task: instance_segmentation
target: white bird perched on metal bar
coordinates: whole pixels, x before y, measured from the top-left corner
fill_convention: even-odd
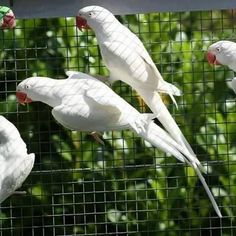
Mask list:
[[[181,94],[180,90],[175,86],[165,81],[155,65],[140,39],[126,27],[119,22],[111,12],[99,6],[88,6],[79,10],[76,20],[77,26],[80,29],[87,29],[91,27],[95,32],[103,60],[110,72],[109,81],[113,82],[117,80],[121,80],[129,85],[136,90],[158,119],[173,138],[186,150],[193,155],[195,155],[191,147],[163,102],[158,92],[169,94],[176,105],[177,105],[173,95],[180,96]]]
[[[45,77],[31,77],[21,82],[17,87],[16,95],[19,103],[23,104],[35,101],[40,101],[47,104],[52,107],[52,114],[57,121],[65,127],[72,130],[85,131],[89,132],[94,131],[107,131],[129,129],[152,144],[154,146],[173,155],[179,160],[187,163],[194,168],[202,183],[219,217],[222,217],[219,209],[212,194],[203,177],[200,170],[202,167],[198,159],[187,151],[172,138],[168,133],[158,126],[152,120],[154,114],[141,114],[105,84],[102,82],[86,74],[78,72],[69,72],[69,79],[57,80]]]
[[[229,41],[225,40],[220,41],[216,42],[209,46],[207,53],[207,59],[210,64],[217,65],[223,65],[227,66],[235,72],[236,72],[236,43],[234,42]],[[236,78],[233,78],[232,81],[228,81],[227,83],[229,87],[233,89],[236,94]]]
[[[22,139],[16,127],[4,117],[0,115],[0,203],[2,202],[9,196],[15,192],[15,190],[19,188],[25,180],[33,168],[35,157],[33,153],[27,155],[27,150],[26,145]]]

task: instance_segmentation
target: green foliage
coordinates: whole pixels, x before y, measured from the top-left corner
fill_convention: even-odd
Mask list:
[[[193,170],[164,153],[153,148],[150,144],[135,136],[129,131],[104,133],[104,147],[95,142],[89,134],[68,131],[56,123],[52,118],[49,107],[37,102],[23,108],[16,103],[15,92],[17,82],[33,75],[48,76],[55,78],[65,78],[65,70],[78,70],[95,74],[109,75],[103,64],[93,31],[80,32],[75,29],[74,20],[70,18],[27,20],[18,20],[16,30],[0,31],[1,49],[1,63],[0,76],[1,80],[0,111],[19,128],[23,138],[27,143],[30,152],[36,153],[36,162],[32,173],[21,188],[27,191],[26,196],[11,196],[1,206],[1,235],[103,235],[107,234],[136,235],[233,235],[236,198],[236,164],[236,151],[235,100],[233,92],[226,87],[225,79],[234,75],[226,68],[213,68],[205,61],[205,50],[213,41],[233,37],[235,23],[229,10],[219,12],[193,12],[132,15],[118,18],[141,38],[165,80],[176,84],[183,92],[183,97],[177,98],[180,110],[176,110],[167,97],[163,98],[198,157],[207,168],[208,172],[206,179],[214,194],[224,216],[221,221],[217,218],[203,188]],[[112,87],[117,93],[141,111],[147,111],[148,107],[143,107],[136,93],[129,86],[117,81]]]

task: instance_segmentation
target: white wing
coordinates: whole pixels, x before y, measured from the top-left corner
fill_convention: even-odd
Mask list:
[[[17,157],[14,159],[9,159],[11,160],[5,162],[5,166],[6,166],[5,170],[2,174],[1,172],[0,193],[0,204],[18,188],[21,187],[22,184],[25,180],[31,171],[33,167],[35,158],[34,154],[30,154],[25,157]]]

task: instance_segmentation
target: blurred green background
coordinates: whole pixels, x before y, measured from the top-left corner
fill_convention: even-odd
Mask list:
[[[109,74],[102,62],[93,31],[81,32],[76,30],[74,18],[18,20],[15,30],[0,31],[1,60],[0,75],[0,112],[16,125],[27,145],[29,152],[36,153],[36,162],[32,172],[20,190],[26,190],[27,194],[23,196],[11,196],[0,207],[0,235],[36,235],[128,235],[182,235],[236,235],[236,226],[234,217],[236,213],[236,115],[235,93],[226,86],[226,78],[233,78],[233,72],[224,67],[213,68],[206,62],[205,51],[210,44],[221,39],[236,40],[236,12],[232,10],[221,11],[143,14],[119,17],[120,21],[125,24],[141,38],[165,80],[178,86],[183,92],[183,96],[177,99],[179,106],[178,111],[167,96],[163,98],[201,162],[207,167],[208,173],[206,180],[214,194],[224,217],[220,220],[216,215],[201,184],[192,169],[179,162],[173,157],[163,153],[129,131],[104,133],[104,146],[100,145],[87,133],[72,132],[63,128],[55,122],[47,105],[37,102],[23,107],[16,103],[15,93],[16,85],[22,80],[33,75],[46,76],[60,79],[65,77],[65,70],[77,70],[94,74]],[[135,92],[123,83],[117,82],[112,86],[116,92],[139,110],[148,111]]]

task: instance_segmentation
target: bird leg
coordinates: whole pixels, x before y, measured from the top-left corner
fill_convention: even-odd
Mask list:
[[[94,131],[89,134],[99,143],[103,145],[105,145],[105,144],[101,137],[102,137],[103,134],[95,131]]]

